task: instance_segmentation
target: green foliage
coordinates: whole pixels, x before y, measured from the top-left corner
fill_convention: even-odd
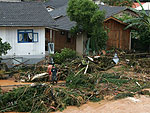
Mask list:
[[[74,58],[76,56],[76,52],[75,51],[68,48],[63,48],[65,49],[62,49],[60,53],[56,52],[53,57],[55,62],[56,63],[60,64],[64,62],[66,59],[70,58]]]
[[[16,89],[3,95],[1,98],[2,102],[2,104],[0,108],[0,110],[5,109],[6,107],[10,108],[9,107],[11,108],[8,110],[13,110],[18,109],[18,111],[23,111],[21,112],[25,111],[29,111],[31,107],[32,103],[31,100],[32,102],[32,97],[33,97],[35,92],[34,89],[35,88],[27,89],[26,94],[26,96],[21,96],[24,92],[25,88],[19,88],[17,89]]]
[[[91,75],[92,76],[88,76],[83,74],[74,75],[76,74],[71,73],[66,79],[66,85],[71,88],[92,88],[93,89],[94,88],[95,80],[95,76]]]
[[[134,18],[129,15],[125,13],[121,16],[121,17],[117,15],[113,16],[116,18],[122,21],[129,20],[127,19],[131,19]]]
[[[126,23],[130,23],[129,24],[126,28],[126,29],[131,27],[135,27],[137,30],[137,32],[140,38],[141,42],[147,46],[148,49],[148,46],[150,50],[150,43],[149,45],[150,41],[150,35],[149,37],[150,31],[150,15],[147,13],[145,11],[139,0],[136,1],[140,4],[141,8],[142,6],[142,11],[140,11],[138,12],[139,16],[139,17],[134,18],[125,20],[124,22]]]
[[[70,89],[66,88],[53,88],[50,86],[46,85],[46,86],[41,85],[37,85],[33,87],[25,87],[14,89],[13,91],[0,95],[0,112],[12,111],[17,112],[26,112],[43,113],[47,113],[53,111],[60,110],[58,109],[63,110],[66,106],[70,105],[74,105],[78,106],[84,102],[87,98],[84,93],[79,93],[79,90]]]
[[[109,5],[114,6],[127,6],[132,7],[133,1],[134,0],[103,0],[101,1]]]
[[[116,95],[114,99],[122,99],[128,97],[133,97],[135,95],[132,93],[120,93]]]
[[[77,24],[76,26],[72,28],[71,33],[76,34],[79,32],[85,33],[88,34],[89,37],[87,38],[91,38],[90,42],[91,40],[90,46],[93,52],[94,51],[98,51],[100,49],[104,48],[106,44],[107,38],[108,38],[107,35],[106,31],[104,29],[103,22],[105,18],[105,14],[104,11],[100,11],[98,6],[91,1],[87,0],[70,0],[69,3],[68,10],[67,8],[67,13],[70,18],[71,21],[73,21],[77,22]]]
[[[11,49],[11,47],[9,43],[5,42],[3,44],[1,37],[0,40],[0,55],[1,57],[3,53],[4,55],[8,53],[6,52]]]
[[[102,100],[103,98],[104,97],[101,98],[94,96],[91,98],[90,97],[90,101],[93,102],[98,102]]]
[[[71,74],[69,75],[66,80],[66,85],[71,88],[89,88],[93,89],[96,84],[96,83],[99,78],[100,80],[101,78],[100,83],[110,83],[115,85],[119,87],[123,85],[124,84],[126,84],[130,81],[126,78],[120,78],[120,76],[118,75],[111,74],[105,73],[104,74],[96,75],[93,74],[91,75],[77,74],[79,75]]]

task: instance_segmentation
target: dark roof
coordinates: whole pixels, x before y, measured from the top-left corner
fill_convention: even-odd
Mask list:
[[[105,18],[109,18],[109,17],[119,13],[122,11],[126,10],[127,8],[126,7],[114,6],[100,5],[99,4],[99,8],[102,12],[104,9],[105,13]]]
[[[69,31],[70,29],[76,25],[76,22],[72,21],[71,22],[68,16],[62,16],[64,17],[60,17],[59,19],[56,19],[56,22],[58,26],[52,28],[63,30]]]
[[[49,14],[48,12],[42,3],[38,2],[0,2],[0,26],[42,26],[49,27],[55,24],[55,22]]]
[[[66,16],[67,14],[67,7],[68,5],[67,4],[54,10],[50,12],[50,15],[54,18],[55,17],[62,16]]]
[[[63,6],[68,3],[69,0],[49,0],[46,2],[44,2],[44,4],[47,8],[49,6],[55,9],[55,8],[59,8],[59,7]]]
[[[66,13],[67,9],[67,6],[69,5],[65,5],[63,6],[58,8],[50,12],[50,15],[53,16],[51,17],[55,19],[58,26],[54,28],[65,30],[70,30],[74,25],[75,27],[76,22],[74,22],[70,21],[69,17],[67,15],[67,11]],[[114,14],[118,14],[118,13],[127,9],[126,7],[110,6],[99,5],[99,9],[102,11],[103,9],[105,12],[106,17],[105,17],[106,19],[114,15]]]

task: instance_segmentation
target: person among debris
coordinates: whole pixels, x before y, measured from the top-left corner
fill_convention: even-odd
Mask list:
[[[52,65],[53,67],[52,63],[48,63],[48,66],[47,71],[49,75],[49,80],[51,81],[52,80],[51,73]]]
[[[55,81],[57,84],[57,69],[53,63],[53,65],[51,70],[52,76],[52,81],[53,85]]]

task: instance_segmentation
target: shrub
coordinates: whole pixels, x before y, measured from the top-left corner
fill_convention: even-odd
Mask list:
[[[76,52],[75,51],[68,48],[63,48],[65,49],[62,49],[60,53],[56,52],[54,56],[53,56],[55,63],[61,64],[63,62],[67,59],[72,58],[74,58],[76,56]]]

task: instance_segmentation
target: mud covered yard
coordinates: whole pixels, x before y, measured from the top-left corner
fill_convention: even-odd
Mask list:
[[[124,99],[116,100],[110,100],[112,101],[105,100],[98,102],[92,103],[94,102],[88,102],[88,103],[83,105],[80,107],[73,107],[71,106],[66,109],[62,112],[52,112],[55,113],[149,113],[150,103],[149,105],[150,98],[147,96],[138,96],[134,98],[128,97]]]

